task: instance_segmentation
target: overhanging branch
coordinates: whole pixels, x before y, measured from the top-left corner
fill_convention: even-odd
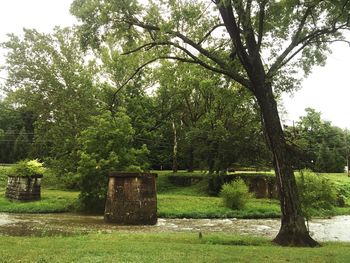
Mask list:
[[[196,64],[201,66],[209,70],[217,73],[227,75],[225,76],[232,77],[229,72],[227,72],[219,68],[217,68],[213,67],[202,61],[197,58],[193,59],[186,58],[174,56],[160,56],[158,57],[150,60],[144,63],[136,69],[130,77],[120,85],[114,93],[113,96],[112,103],[114,104],[116,100],[117,96],[117,95],[134,77],[147,66],[159,60],[167,59],[168,60],[174,60],[186,63]],[[241,85],[247,85],[247,87],[249,87],[249,83],[248,82]]]
[[[217,28],[222,27],[225,25],[223,24],[218,24],[216,25],[209,30],[200,41],[195,44],[200,45],[211,35],[211,33],[217,29]]]
[[[333,34],[339,30],[347,28],[346,24],[345,24],[337,26],[333,26],[332,28],[328,28],[319,30],[317,30],[301,39],[297,42],[293,48],[279,64],[274,69],[274,71],[272,71],[272,66],[269,71],[267,76],[272,77],[274,73],[291,61],[297,54],[301,52],[304,48],[310,44],[315,43],[326,43],[339,42],[341,41],[350,44],[350,41],[338,39],[336,40],[331,40],[319,41],[317,40],[320,36],[329,34]],[[288,56],[293,50],[299,46],[300,44],[301,46],[288,57]]]
[[[249,88],[250,86],[250,82],[231,67],[229,66],[222,60],[215,55],[204,48],[199,44],[196,43],[181,33],[180,32],[168,30],[169,31],[164,31],[167,35],[176,37],[180,39],[186,44],[187,44],[196,50],[201,54],[219,66],[220,68],[210,66],[208,63],[205,63],[192,54],[189,50],[180,45],[170,41],[166,41],[158,42],[158,45],[164,45],[166,42],[171,45],[181,50],[193,59],[196,63],[205,67],[206,68],[215,72],[219,72],[228,76],[239,83]],[[160,31],[161,29],[157,26],[152,25],[143,23],[136,20],[129,21],[125,21],[125,22],[135,26],[140,27],[147,30]],[[137,51],[143,48],[147,47],[151,45],[150,43],[133,50]]]
[[[217,64],[223,69],[227,68],[227,67],[226,63],[213,54],[212,54],[208,51],[195,42],[179,32],[169,30],[164,32],[168,34],[177,37],[183,41],[185,43],[189,45],[195,49],[200,53]],[[138,21],[125,21],[126,23],[146,29],[151,30],[158,31],[162,30],[157,26],[152,25],[148,24],[145,24]]]

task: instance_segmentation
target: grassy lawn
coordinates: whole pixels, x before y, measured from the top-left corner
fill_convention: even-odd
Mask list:
[[[26,213],[47,213],[66,212],[72,210],[72,208],[77,199],[79,193],[59,190],[49,190],[43,189],[41,195],[42,193],[42,198],[40,201],[28,202],[8,201],[4,196],[5,189],[0,189],[0,212]]]
[[[350,244],[336,243],[328,243],[319,248],[285,248],[272,245],[268,240],[260,238],[230,236],[223,234],[204,234],[201,240],[196,233],[161,233],[157,234],[131,233],[121,233],[117,232],[110,234],[96,234],[67,237],[0,237],[0,254],[1,262],[129,262],[350,262]]]
[[[215,197],[204,197],[184,195],[168,195],[160,194],[158,197],[158,213],[160,217],[169,218],[233,218],[231,217],[240,218],[272,218],[280,216],[280,208],[277,200],[261,199],[251,199],[243,210],[231,210],[223,205],[221,198]]]

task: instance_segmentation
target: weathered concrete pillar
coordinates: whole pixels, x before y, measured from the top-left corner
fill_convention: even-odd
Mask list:
[[[245,181],[246,181],[249,186],[249,192],[250,192],[254,193],[256,198],[268,198],[269,194],[268,190],[268,183],[266,178],[262,176],[247,176]]]
[[[11,200],[29,201],[40,200],[41,198],[41,181],[42,175],[36,175],[34,176],[29,177],[15,176],[8,176],[8,181],[5,194],[5,197]]]
[[[156,186],[155,182],[156,174],[148,173],[113,172],[109,174],[109,178],[104,218],[106,222],[115,223],[125,225],[152,225],[157,223],[157,207]]]

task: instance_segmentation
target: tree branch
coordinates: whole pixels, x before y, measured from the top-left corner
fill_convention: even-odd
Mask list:
[[[265,11],[265,9],[267,2],[266,0],[264,0],[264,1],[260,3],[259,8],[259,18],[258,35],[258,50],[262,49],[261,48],[263,36],[264,30]]]
[[[167,56],[160,56],[157,58],[165,58],[178,60],[189,63],[193,63],[198,64],[212,71],[226,75],[231,77],[230,72],[223,69],[218,68],[211,66],[207,63],[197,57],[188,50],[180,45],[170,41],[162,41],[160,42],[155,42],[147,43],[135,49],[122,54],[123,55],[131,54],[132,53],[137,52],[144,48],[149,47],[151,48],[156,46],[165,45],[173,46],[182,51],[190,57],[191,59],[177,57]]]
[[[295,48],[299,45],[302,44],[302,46],[296,50],[293,54],[283,61],[276,69],[276,71],[278,70],[289,62],[301,51],[307,46],[312,43],[326,43],[343,42],[348,43],[350,46],[350,41],[338,39],[332,40],[318,41],[317,38],[322,35],[326,34],[330,34],[334,33],[340,29],[341,29],[346,26],[344,23],[343,25],[329,29],[318,30],[307,36],[301,40],[299,42],[294,48]]]
[[[184,35],[179,32],[170,30],[164,32],[168,34],[176,37],[182,40],[184,43],[189,45],[196,50],[201,54],[215,63],[222,69],[220,70],[206,64],[202,64],[203,61],[196,64],[199,64],[207,68],[207,69],[222,73],[228,76],[244,86],[250,87],[249,81],[242,76],[233,68],[228,66],[226,63],[216,56]],[[124,21],[132,25],[137,26],[147,30],[161,31],[159,30],[161,29],[157,26],[142,23],[136,20],[132,21]],[[171,42],[173,46],[177,47],[193,58],[199,59],[193,55],[193,54],[183,47],[175,43]]]
[[[245,9],[244,10],[243,1],[241,0],[238,1],[233,1],[233,6],[235,7],[236,13],[237,11],[239,21],[241,21],[242,28],[244,32],[245,33],[240,36],[244,37],[249,53],[251,60],[250,62],[255,64],[256,62],[255,60],[257,55],[259,54],[259,51],[256,39],[255,38],[255,33],[252,25],[251,18],[251,10],[252,0],[247,0]]]
[[[270,68],[267,74],[267,78],[271,78],[277,71],[280,67],[284,60],[290,53],[294,48],[300,44],[300,40],[299,39],[301,32],[305,25],[306,21],[308,17],[311,13],[313,7],[308,7],[303,16],[300,23],[299,22],[298,28],[296,32],[292,38],[292,40],[288,47],[283,51],[281,55],[277,57],[277,58]]]
[[[238,26],[236,22],[236,19],[233,12],[231,1],[227,1],[217,0],[216,2],[220,13],[226,28],[235,47],[237,52],[237,54],[243,66],[246,70],[248,73],[250,66],[247,62],[249,61],[248,59],[248,55],[246,52],[243,44],[240,37],[240,31]]]
[[[227,68],[227,65],[217,57],[215,56],[187,37],[179,32],[170,30],[165,32],[168,33],[166,34],[172,35],[181,39],[184,43],[188,44],[198,51],[199,52],[223,68]],[[135,26],[141,27],[142,28],[156,31],[160,31],[160,28],[156,26],[148,24],[145,24],[138,21],[124,21]]]
[[[195,44],[200,45],[211,35],[211,34],[213,31],[220,27],[224,26],[224,24],[218,24],[216,25],[208,31],[205,35],[200,41]]]
[[[159,60],[166,59],[171,60],[175,60],[186,63],[196,64],[216,73],[223,74],[227,76],[231,77],[230,73],[218,68],[213,67],[195,57],[192,59],[185,58],[173,56],[160,56],[158,57],[150,60],[146,62],[137,68],[134,72],[127,80],[123,82],[123,84],[119,86],[115,92],[114,92],[112,101],[113,105],[116,101],[117,95],[134,77],[144,68],[150,64],[151,64]]]
[[[147,43],[136,48],[132,50],[122,53],[122,55],[128,55],[139,51],[145,48],[145,50],[148,46],[149,48],[150,49],[155,46],[155,42],[149,42],[151,43]]]
[[[158,60],[159,59],[153,59],[151,60],[150,60],[138,67],[130,77],[125,81],[124,81],[122,85],[118,87],[116,91],[115,91],[113,95],[112,104],[114,104],[116,100],[117,96],[117,95],[132,79],[144,68],[148,65]]]

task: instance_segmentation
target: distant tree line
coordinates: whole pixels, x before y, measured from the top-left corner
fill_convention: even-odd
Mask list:
[[[321,113],[311,108],[306,108],[306,116],[300,117],[299,121],[292,126],[285,127],[285,133],[295,152],[295,166],[298,168],[309,168],[317,172],[344,172],[344,167],[346,166],[349,153],[349,145],[350,135],[348,131],[332,125],[329,121],[322,120]]]

